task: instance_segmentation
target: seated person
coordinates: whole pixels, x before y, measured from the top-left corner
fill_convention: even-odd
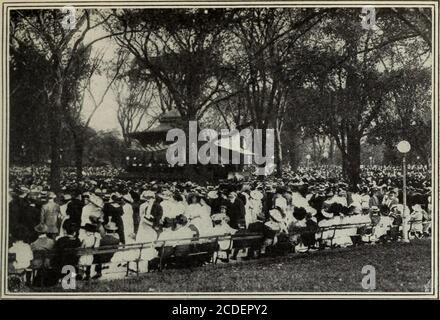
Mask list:
[[[318,229],[318,224],[311,213],[307,213],[306,220],[306,228],[304,232],[302,233],[301,238],[303,245],[307,247],[309,251],[311,249],[315,250],[316,238],[316,233]]]
[[[96,231],[98,231],[96,226],[90,223],[86,223],[85,225],[80,228],[85,231],[81,235],[81,249],[89,249],[98,247],[100,241],[101,235]],[[88,280],[90,278],[91,268],[94,258],[93,254],[82,254],[79,259],[78,263],[81,270],[85,272],[85,280]]]
[[[78,263],[79,257],[74,249],[81,247],[81,242],[76,236],[77,231],[78,227],[75,223],[70,221],[66,221],[65,225],[65,229],[66,235],[56,240],[54,248],[54,261],[53,266],[57,273],[60,278],[66,274],[62,274],[64,266],[73,266],[78,272]]]
[[[38,224],[34,229],[38,234],[38,238],[31,244],[31,248],[34,254],[34,258],[32,262],[33,269],[39,269],[43,267],[48,268],[50,267],[50,257],[44,257],[44,254],[49,253],[53,249],[55,245],[55,241],[47,236],[47,226],[43,224]]]
[[[175,245],[179,245],[190,244],[194,235],[193,229],[189,228],[188,220],[185,215],[181,214],[176,217],[175,222],[173,229],[172,235],[172,239],[176,239]],[[212,222],[211,224],[211,229],[212,227]]]
[[[287,226],[282,216],[281,210],[278,206],[269,211],[269,220],[264,224],[265,228],[265,246],[271,245],[275,245],[277,243],[279,235],[283,233],[288,234]]]
[[[27,229],[21,225],[17,226],[13,239],[10,239],[10,242],[13,242],[12,246],[8,250],[8,254],[12,254],[15,255],[15,259],[10,263],[14,273],[21,273],[31,266],[31,262],[33,259],[33,253],[30,245],[24,242],[24,240],[27,236]]]
[[[231,228],[227,222],[229,219],[226,213],[218,213],[211,216],[214,224],[211,235],[215,236],[232,235],[236,233],[238,231],[235,229]],[[225,250],[229,249],[231,240],[219,240],[219,245],[221,250]]]
[[[333,242],[333,239],[335,235],[335,230],[329,228],[340,224],[340,220],[339,215],[335,217],[335,214],[339,214],[339,205],[336,203],[330,203],[327,201],[325,201],[321,210],[321,213],[324,219],[318,222],[318,226],[321,228],[326,228],[316,237],[321,240],[321,246],[331,246]]]
[[[383,241],[387,240],[387,235],[390,230],[393,223],[393,219],[390,215],[390,211],[388,207],[384,205],[381,208],[379,221],[376,226],[373,227],[373,241],[377,241],[379,240]]]
[[[115,222],[110,222],[104,226],[105,231],[105,235],[100,239],[99,243],[99,247],[101,248],[118,246],[120,242],[117,232],[118,229]],[[95,270],[96,274],[93,278],[100,278],[102,275],[103,264],[111,262],[114,255],[113,251],[108,253],[96,254],[95,253],[93,263],[96,264]]]
[[[349,208],[346,206],[339,204],[338,214],[339,212],[339,223],[337,224],[341,225],[341,227],[337,229],[336,228],[334,239],[334,244],[339,247],[347,247],[353,245],[351,237],[350,237],[352,233],[352,228],[346,226],[350,223],[351,217],[350,219],[351,214]]]
[[[288,228],[290,239],[290,240],[293,244],[298,245],[302,244],[301,237],[302,234],[305,230],[307,226],[307,222],[306,219],[307,213],[304,207],[295,207],[293,213],[293,218]]]
[[[410,230],[410,234],[412,237],[419,238],[422,236],[423,232],[423,218],[425,214],[426,216],[426,211],[421,208],[420,204],[414,204],[416,205],[412,206],[412,210],[413,210],[409,216],[409,223],[411,228]]]
[[[141,251],[140,261],[141,260],[139,267],[142,272],[148,271],[148,262],[154,259],[158,256],[158,252],[155,247],[155,243],[153,243],[157,240],[158,236],[156,231],[153,227],[153,223],[154,223],[153,219],[148,219],[150,218],[144,216],[143,221],[141,221],[138,233],[137,232],[136,242],[145,244]]]

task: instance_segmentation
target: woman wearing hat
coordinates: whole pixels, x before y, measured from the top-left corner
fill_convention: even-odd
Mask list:
[[[336,226],[339,221],[339,217],[335,218],[335,214],[339,213],[338,211],[339,207],[337,203],[332,203],[328,200],[324,202],[321,211],[322,215],[324,219],[318,222],[318,226],[321,228],[326,228]],[[317,235],[317,239],[320,239],[321,246],[325,246],[330,247],[332,244],[335,233],[335,230],[324,230],[319,234]]]
[[[262,252],[264,252],[268,246],[272,246],[276,245],[278,241],[278,237],[283,233],[287,235],[288,233],[287,226],[284,219],[282,215],[281,209],[277,207],[269,211],[269,220],[264,224],[265,228],[264,230],[265,236],[265,242],[263,247]]]
[[[379,210],[380,214],[378,222],[373,228],[373,235],[372,239],[374,243],[375,242],[379,240],[385,241],[387,237],[386,237],[392,226],[393,220],[390,216],[390,211],[389,207],[385,206],[382,206]]]
[[[263,195],[260,191],[256,190],[252,190],[251,192],[250,190],[250,196],[248,202],[248,207],[246,213],[246,222],[247,226],[248,226],[253,223],[257,222],[259,217],[262,218],[262,209],[263,207],[262,200],[264,196]]]
[[[413,210],[410,215],[408,223],[409,223],[410,228],[407,229],[410,230],[410,236],[413,237],[417,238],[421,238],[423,234],[423,218],[425,214],[426,216],[426,211],[422,209],[421,205],[420,204],[416,204],[412,206],[412,210]]]
[[[83,235],[81,240],[81,244],[80,248],[85,249],[89,249],[99,247],[99,242],[101,238],[97,230],[96,226],[90,223],[86,223],[83,227],[80,227],[85,231]],[[93,258],[94,258],[92,254],[85,254],[80,256],[78,264],[81,269],[85,274],[84,280],[90,280],[91,267],[93,263]]]

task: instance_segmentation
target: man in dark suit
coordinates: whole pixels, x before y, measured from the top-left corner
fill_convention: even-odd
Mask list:
[[[45,224],[40,224],[35,227],[35,231],[38,235],[38,239],[31,243],[31,247],[34,257],[32,261],[32,267],[36,272],[33,282],[34,285],[52,285],[56,283],[57,275],[53,276],[53,271],[51,268],[51,261],[50,254],[54,247],[55,241],[47,236],[48,228]]]
[[[81,246],[81,242],[75,235],[79,227],[69,221],[65,223],[66,236],[59,238],[56,242],[54,247],[54,251],[55,255],[53,259],[53,266],[57,273],[59,277],[65,276],[62,273],[62,268],[68,265],[73,266],[77,271],[79,257],[73,249],[77,249]]]
[[[104,223],[107,224],[110,222],[114,222],[117,228],[117,232],[121,243],[125,244],[125,239],[124,226],[122,216],[124,214],[123,209],[121,205],[122,199],[119,194],[115,194],[111,196],[111,201],[105,204],[103,208],[104,219]]]
[[[160,204],[162,200],[161,198],[157,197],[153,203],[151,211],[151,215],[153,218],[153,228],[157,229],[156,230],[160,228],[160,226],[163,214],[163,209],[161,205]]]
[[[115,222],[110,222],[104,226],[106,233],[102,238],[99,245],[101,247],[110,247],[117,246],[120,242],[117,232],[118,229]],[[92,278],[95,279],[100,278],[102,275],[103,264],[110,262],[114,254],[113,251],[109,253],[99,254],[94,255],[94,264],[97,264],[95,268],[96,275]]]
[[[82,200],[81,199],[81,192],[77,190],[73,194],[73,199],[69,202],[67,206],[66,213],[69,217],[69,221],[78,227],[78,232],[80,225],[81,227],[81,219],[82,211],[84,204]]]
[[[237,194],[234,192],[232,192],[228,195],[227,214],[230,220],[230,226],[235,229],[241,229],[245,228],[245,207],[243,203],[240,199],[237,198]]]

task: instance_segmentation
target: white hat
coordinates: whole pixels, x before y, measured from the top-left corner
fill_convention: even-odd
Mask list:
[[[130,194],[126,194],[121,197],[127,202],[132,203],[133,201],[133,199]]]
[[[412,206],[413,211],[421,211],[423,210],[421,206],[419,205],[421,204],[416,204]]]
[[[333,213],[327,212],[324,210],[322,210],[322,214],[324,217],[329,219],[334,217],[334,214]]]
[[[169,190],[164,190],[160,193],[160,197],[165,200],[170,199],[171,199],[172,195],[173,195],[171,191]]]
[[[325,202],[324,200],[323,206],[321,210],[322,215],[326,218],[333,218],[334,214],[331,212],[327,212],[325,208],[329,208],[332,203],[328,200],[326,200]]]
[[[228,218],[226,214],[222,213],[216,213],[218,214],[213,214],[211,217],[211,218],[213,221],[217,221],[226,220]]]
[[[147,200],[151,198],[155,198],[155,193],[153,191],[149,190],[142,192],[141,196],[141,200]]]
[[[250,193],[250,197],[253,199],[257,200],[261,200],[263,198],[263,194],[260,191],[256,190],[252,190]]]
[[[306,206],[308,207],[305,207],[307,213],[309,213],[313,216],[315,216],[317,214],[317,210],[314,208],[310,206]]]
[[[358,203],[353,203],[349,206],[353,208],[353,213],[356,214],[361,214],[362,212],[362,206]]]
[[[207,194],[207,197],[211,199],[215,199],[218,198],[218,192],[214,190],[211,190],[213,191],[209,191]]]
[[[277,222],[281,222],[283,220],[280,210],[276,208],[275,208],[271,210],[270,209],[269,213],[272,219],[276,221]]]

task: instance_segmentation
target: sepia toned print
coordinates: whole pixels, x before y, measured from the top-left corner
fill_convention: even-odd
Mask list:
[[[397,1],[378,2],[373,6],[356,1],[326,2],[224,2],[220,3],[176,2],[117,2],[45,3],[4,1],[3,6],[3,30],[2,187],[2,298],[64,297],[245,297],[294,298],[318,297],[399,298],[438,298],[438,77],[438,4],[430,0],[403,4]],[[205,315],[212,311],[202,307],[187,308],[179,304],[175,314]],[[259,305],[235,310],[259,313]]]

